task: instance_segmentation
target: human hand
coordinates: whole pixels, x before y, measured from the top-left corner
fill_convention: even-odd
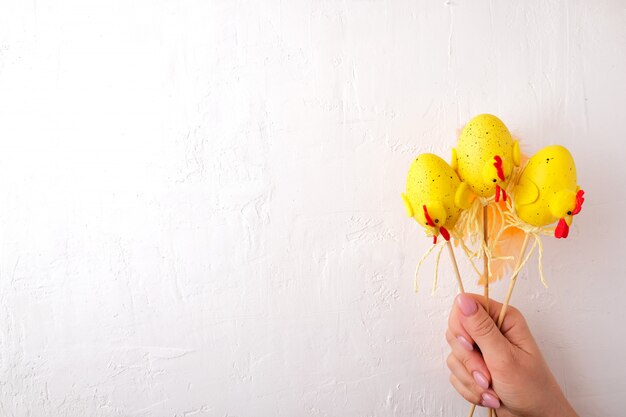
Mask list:
[[[460,294],[456,299],[450,315],[446,339],[453,350],[446,361],[451,372],[450,380],[455,389],[468,401],[475,404],[497,409],[498,417],[578,417],[566,399],[545,361],[521,313],[513,307],[509,307],[500,330],[495,323],[503,304],[490,300],[488,315],[481,304],[482,296],[471,294]]]

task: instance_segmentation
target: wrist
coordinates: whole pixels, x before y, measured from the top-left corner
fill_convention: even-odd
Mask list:
[[[579,417],[574,409],[566,398],[563,393],[559,391],[558,401],[556,398],[551,403],[551,407],[549,407],[548,413],[541,415],[546,415],[554,417]]]

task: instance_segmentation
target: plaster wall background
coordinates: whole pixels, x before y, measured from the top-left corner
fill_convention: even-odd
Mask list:
[[[431,241],[405,216],[400,197],[409,163],[419,152],[435,152],[447,159],[459,128],[476,113],[491,112],[502,118],[529,154],[552,142],[566,145],[574,154],[587,201],[567,240],[546,239],[544,263],[550,289],[542,288],[533,259],[521,276],[512,302],[525,313],[560,383],[582,416],[621,416],[626,403],[624,278],[626,159],[624,137],[626,24],[623,1],[93,1],[4,1],[0,5],[0,413],[4,416],[343,416],[464,416],[468,405],[449,387],[444,332],[455,288],[447,258],[443,257],[438,292],[430,296],[433,260],[424,266],[421,293],[413,293],[413,270]],[[507,283],[492,285],[494,297],[502,299]]]

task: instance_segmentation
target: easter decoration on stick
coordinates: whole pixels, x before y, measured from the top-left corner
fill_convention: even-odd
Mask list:
[[[559,145],[552,145],[542,149],[530,158],[515,182],[513,196],[513,209],[508,213],[509,224],[505,227],[516,227],[526,231],[515,269],[514,269],[497,322],[497,327],[501,329],[520,270],[531,254],[536,244],[540,242],[538,234],[546,231],[545,227],[552,224],[558,220],[558,224],[554,230],[554,236],[558,239],[567,238],[573,217],[580,213],[584,200],[584,192],[577,183],[577,177],[575,163],[573,158],[567,149]],[[535,244],[529,253],[524,257],[531,235],[535,236]],[[472,417],[474,406],[473,406],[468,416]],[[546,284],[541,271],[542,283]],[[509,214],[514,212],[517,216]],[[539,264],[541,270],[541,260]]]
[[[513,139],[506,125],[496,116],[488,114],[481,114],[470,120],[461,131],[456,147],[452,151],[452,166],[457,172],[462,181],[466,182],[473,192],[482,198],[476,199],[471,210],[467,211],[467,234],[472,235],[480,235],[481,230],[476,225],[482,223],[481,251],[483,260],[484,301],[484,306],[488,311],[489,305],[489,283],[492,275],[490,266],[491,254],[489,243],[489,206],[492,202],[507,201],[507,189],[514,166],[520,166],[520,154],[519,143]],[[492,236],[492,248],[496,245],[498,234]],[[478,220],[482,210],[482,222]],[[473,407],[469,414],[473,415]]]
[[[584,200],[584,192],[577,183],[577,175],[574,159],[567,149],[559,145],[554,145],[543,148],[531,157],[522,171],[513,192],[514,204],[514,212],[517,216],[510,216],[511,226],[527,230],[518,259],[517,265],[512,275],[498,320],[498,328],[502,325],[509,304],[519,271],[524,263],[523,259],[531,234],[535,236],[536,244],[540,242],[538,235],[545,226],[558,222],[553,235],[558,239],[568,237],[571,224],[574,216],[580,213]],[[545,285],[542,272],[542,281]],[[532,253],[532,249],[526,258]]]
[[[452,246],[450,242],[451,234],[462,210],[470,206],[473,198],[473,194],[465,183],[461,182],[456,174],[448,164],[436,155],[427,153],[419,155],[412,163],[407,176],[406,191],[402,196],[407,215],[417,221],[425,230],[428,235],[433,236],[433,248],[437,244],[438,236],[442,236],[448,249],[460,292],[464,294],[464,288]],[[416,281],[419,268],[421,261],[416,272]]]
[[[539,245],[539,262],[541,279],[545,286],[541,264],[542,249],[539,234],[548,234],[553,232],[556,238],[567,238],[573,216],[581,211],[584,200],[584,193],[577,184],[575,163],[569,151],[562,146],[554,145],[546,147],[530,158],[522,170],[512,177],[510,186],[513,190],[513,198],[503,202],[506,206],[504,229],[511,228],[522,230],[525,234],[521,248],[497,322],[498,329],[502,326],[519,272],[532,253],[535,246]],[[535,237],[535,244],[528,254],[524,257],[531,236]],[[554,231],[546,227],[558,220],[558,224]],[[472,405],[468,416],[472,416],[476,406]],[[496,201],[498,198],[498,191],[496,190]],[[491,408],[488,416],[492,415]],[[498,236],[502,234],[502,229]]]

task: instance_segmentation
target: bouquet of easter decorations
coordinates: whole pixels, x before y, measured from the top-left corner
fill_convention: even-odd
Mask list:
[[[511,277],[497,324],[501,327],[511,298],[518,274],[533,252],[537,249],[541,282],[547,287],[542,268],[542,235],[553,235],[558,239],[567,238],[574,216],[580,213],[584,200],[584,192],[578,185],[574,159],[565,147],[558,145],[547,146],[529,158],[522,156],[518,140],[513,139],[506,125],[498,117],[488,114],[481,114],[469,121],[461,131],[456,148],[452,149],[452,156],[450,165],[437,155],[426,153],[418,155],[412,162],[407,176],[406,189],[402,196],[407,215],[415,220],[433,240],[433,244],[422,257],[417,266],[415,276],[415,287],[417,291],[419,269],[433,251],[437,252],[433,292],[437,284],[439,259],[445,245],[448,250],[460,293],[464,292],[463,281],[458,267],[452,242],[463,251],[475,271],[484,290],[485,308],[489,306],[489,285],[508,273]],[[475,265],[482,260],[482,271]],[[474,405],[468,415],[473,415]],[[532,239],[533,245],[527,250]]]

